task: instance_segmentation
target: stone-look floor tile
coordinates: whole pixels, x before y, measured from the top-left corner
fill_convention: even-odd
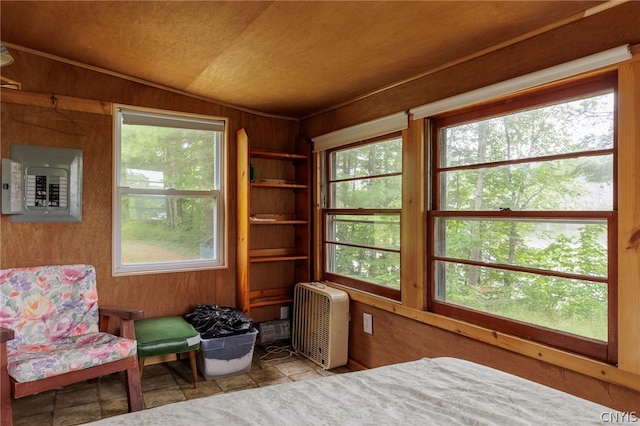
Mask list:
[[[31,396],[20,398],[16,400],[12,400],[12,410],[14,419],[18,419],[21,417],[31,417],[36,414],[45,413],[52,413],[54,409],[55,398],[56,392],[52,390]]]
[[[322,368],[322,366],[321,366],[315,362],[307,358],[302,358],[301,361],[303,362],[311,368],[314,369],[319,367]]]
[[[125,397],[124,399],[100,400],[101,412],[101,417],[103,418],[112,417],[117,415],[124,414],[128,412],[128,401]]]
[[[66,426],[77,425],[94,421],[99,420],[101,416],[100,404],[97,402],[88,404],[75,406],[55,410],[53,418],[53,426]]]
[[[59,388],[56,392],[57,394],[66,393],[70,393],[83,392],[86,390],[95,389],[98,385],[98,380],[94,379],[87,381],[79,382],[72,384]]]
[[[181,388],[193,387],[193,375],[188,358],[174,362],[166,363],[169,370],[173,376],[177,383]]]
[[[123,372],[120,372],[116,373],[100,377],[99,380],[99,384],[104,383],[109,383],[113,382],[118,383],[125,381],[125,375]]]
[[[257,384],[253,383],[245,386],[240,387],[231,389],[227,391],[224,392],[226,393],[231,393],[243,390],[258,388],[259,387]]]
[[[98,386],[98,395],[100,401],[107,401],[117,399],[127,399],[127,393],[126,384],[123,377],[121,380],[111,380],[105,381],[101,380]]]
[[[143,375],[146,376],[162,375],[170,373],[169,364],[176,361],[172,361],[170,362],[166,362],[149,365],[144,366],[143,371]]]
[[[150,391],[143,393],[143,397],[145,405],[145,408],[151,408],[163,405],[186,400],[185,396],[179,387],[175,386],[173,388],[161,389]]]
[[[161,375],[154,375],[144,376],[141,381],[142,393],[160,389],[173,387],[178,386],[174,378],[171,374],[163,374]]]
[[[14,410],[14,426],[49,426],[53,425],[53,409],[46,413],[42,413],[33,415],[29,415],[24,417],[16,417],[16,414]]]
[[[85,384],[71,385],[64,388],[56,393],[55,404],[55,410],[65,409],[64,408],[90,404],[99,402],[98,393],[98,386],[96,382],[90,385]]]
[[[312,367],[303,361],[297,360],[281,363],[274,366],[286,376],[290,376],[293,375],[298,374],[312,370]]]
[[[251,377],[247,374],[242,374],[240,375],[231,376],[223,378],[217,379],[216,380],[217,383],[223,391],[236,390],[241,388],[245,388],[255,386],[255,383]]]
[[[268,366],[263,368],[252,370],[248,374],[255,382],[259,384],[266,381],[272,381],[284,377],[284,375],[281,371],[276,368],[272,366]]]
[[[214,381],[198,381],[197,388],[189,387],[182,388],[183,393],[187,399],[194,399],[212,395],[223,392],[218,384]]]
[[[192,388],[194,387],[193,376],[192,378],[190,371],[188,376],[186,376],[179,374],[172,374],[173,377],[176,383],[179,387],[183,389]],[[198,375],[196,385],[201,380],[201,376],[200,378]]]

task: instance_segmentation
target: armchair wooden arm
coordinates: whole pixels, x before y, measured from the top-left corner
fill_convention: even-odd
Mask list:
[[[14,337],[14,331],[11,329],[0,327],[0,343],[4,343],[5,342],[13,339]]]
[[[126,338],[135,339],[135,333],[134,322],[135,320],[144,318],[144,310],[132,309],[113,306],[108,306],[102,307],[99,307],[99,326],[100,330],[106,332],[108,329],[109,321],[112,316],[119,320],[120,331],[120,335]]]
[[[115,306],[100,306],[99,311],[100,315],[110,316],[117,317],[123,319],[135,320],[144,318],[144,311],[139,309],[132,309]]]

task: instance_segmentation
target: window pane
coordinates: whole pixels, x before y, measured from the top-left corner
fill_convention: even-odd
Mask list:
[[[436,261],[437,275],[443,284],[438,287],[437,300],[484,312],[582,336],[607,341],[607,286],[603,284],[563,278],[545,276],[467,265]],[[469,282],[478,282],[471,286]]]
[[[616,297],[615,273],[609,265],[615,265],[617,208],[616,203],[616,82],[615,72],[545,87],[452,112],[433,119],[431,138],[435,144],[432,161],[433,190],[430,195],[432,210],[428,212],[431,225],[430,246],[431,310],[501,332],[568,350],[609,362],[616,362],[616,351],[606,351],[615,340],[615,316],[612,310]]]
[[[395,252],[387,252],[357,247],[342,246],[333,244],[326,244],[327,256],[327,271],[368,282],[393,288],[400,289],[400,254]]]
[[[331,152],[327,155],[329,180],[327,190],[328,207],[337,211],[326,212],[325,241],[330,242],[325,245],[326,272],[351,278],[359,282],[350,281],[349,285],[368,287],[367,291],[384,293],[386,289],[373,289],[365,284],[372,284],[400,290],[400,216],[398,212],[402,207],[402,137],[393,137],[388,139],[348,147]],[[344,212],[339,209],[357,209],[357,212]]]
[[[219,256],[212,241],[215,236],[214,219],[216,208],[214,199],[205,197],[197,198],[132,195],[122,196],[121,207],[121,264],[128,264],[169,262],[205,259],[213,259]]]
[[[400,173],[402,169],[402,161],[401,156],[402,140],[399,136],[398,138],[368,144],[342,150],[336,151],[331,154],[331,180],[336,180],[371,176],[395,173]]]
[[[487,211],[508,208],[515,211],[564,210],[606,211],[613,209],[613,155],[598,156],[562,159],[485,168],[457,170],[441,173],[443,192],[441,202],[442,210],[466,210]]]
[[[488,263],[521,266],[561,272],[602,277],[607,277],[607,221],[574,222],[564,221],[530,221],[485,219],[481,220],[463,219],[437,218],[435,251],[437,256]],[[470,286],[479,284],[479,276],[475,275],[468,277]]]
[[[399,215],[384,215],[380,214],[364,215],[338,215],[330,214],[328,217],[328,240],[337,243],[391,249],[399,250],[400,246],[400,219]]]
[[[352,180],[334,183],[330,184],[330,188],[332,199],[332,206],[335,208],[390,208],[394,209],[401,208],[401,195],[402,177],[399,175],[392,176]]]
[[[441,167],[448,167],[528,158],[613,148],[614,106],[614,97],[613,92],[561,103],[445,128],[442,132]]]
[[[123,124],[121,139],[121,172],[119,186],[150,189],[205,190],[218,189],[219,178],[215,174],[214,164],[218,161],[216,147],[221,141],[222,131],[198,130],[170,127],[152,127],[144,125]]]
[[[115,209],[113,234],[114,242],[114,273],[121,274],[163,271],[178,271],[188,269],[226,267],[225,210],[224,178],[225,174],[225,120],[200,115],[176,114],[167,111],[118,108],[115,117],[117,129],[115,159],[117,166],[114,190],[117,194]]]

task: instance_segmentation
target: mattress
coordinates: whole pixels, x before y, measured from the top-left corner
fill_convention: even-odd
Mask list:
[[[361,371],[228,393],[186,401],[104,419],[90,424],[97,425],[170,425],[174,426],[217,425],[415,425],[581,425],[602,424],[616,418],[611,409],[525,379],[487,367],[459,359],[444,358],[424,359]]]

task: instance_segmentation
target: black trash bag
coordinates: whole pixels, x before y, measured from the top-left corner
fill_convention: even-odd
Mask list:
[[[203,305],[199,304],[193,312],[188,314],[184,315],[185,320],[191,324],[200,334],[202,339],[206,339],[245,334],[253,329],[253,320],[245,315],[241,311],[228,307],[220,307],[217,305]]]

